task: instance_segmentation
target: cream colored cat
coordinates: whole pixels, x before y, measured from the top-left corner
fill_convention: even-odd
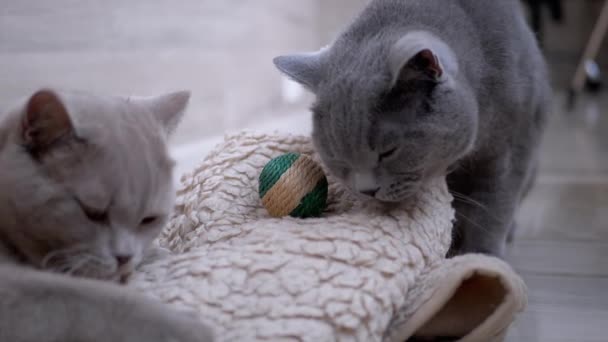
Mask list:
[[[147,300],[113,283],[125,281],[167,221],[172,209],[174,197],[172,178],[173,161],[168,156],[166,139],[178,124],[189,98],[189,92],[180,92],[153,98],[115,98],[47,90],[40,90],[0,118],[0,341],[39,342],[163,341],[188,342],[211,341],[211,332],[194,318]]]

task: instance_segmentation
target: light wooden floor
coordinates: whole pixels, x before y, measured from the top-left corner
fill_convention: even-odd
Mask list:
[[[275,54],[323,46],[366,0],[262,0],[250,1],[228,0],[134,0],[130,1],[58,0],[0,0],[0,110],[16,97],[41,86],[54,85],[106,93],[149,94],[179,88],[192,88],[195,97],[190,112],[175,141],[179,158],[209,147],[195,144],[198,139],[212,139],[225,130],[259,125],[292,126],[294,121],[281,117],[290,112],[302,113],[304,103],[288,106],[281,101],[281,80],[270,61]],[[608,94],[599,98],[584,100],[574,113],[566,113],[557,106],[543,149],[541,174],[538,184],[521,212],[518,236],[507,258],[524,277],[530,289],[529,308],[518,320],[509,336],[509,342],[563,342],[608,341]],[[560,80],[568,76],[584,31],[580,27],[572,32],[562,28],[549,36],[550,58]],[[585,20],[592,9],[576,9],[581,0],[569,0],[570,19]],[[304,129],[307,115],[295,115],[297,129]],[[186,169],[195,161],[187,160],[179,165],[181,171]]]
[[[543,148],[541,173],[538,184],[526,201],[520,215],[518,236],[510,251],[508,259],[524,278],[529,288],[529,308],[519,319],[510,334],[510,341],[582,342],[587,341],[608,341],[606,330],[608,317],[608,93],[598,98],[590,98],[583,101],[573,113],[567,113],[560,109],[561,97],[556,99],[556,108]]]

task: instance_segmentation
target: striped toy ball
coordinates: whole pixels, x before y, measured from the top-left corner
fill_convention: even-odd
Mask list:
[[[262,203],[272,217],[283,217],[289,215],[296,218],[320,217],[327,206],[328,184],[327,179],[322,169],[315,161],[308,157],[297,153],[289,153],[271,160],[264,168],[259,177],[259,193]]]

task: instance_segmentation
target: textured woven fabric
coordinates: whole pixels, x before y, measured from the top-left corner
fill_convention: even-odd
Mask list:
[[[517,312],[524,308],[526,287],[508,266],[496,259],[480,256],[470,256],[448,260],[443,259],[451,240],[451,228],[454,212],[450,204],[452,199],[442,179],[428,185],[412,205],[388,210],[363,203],[352,197],[330,176],[328,208],[323,217],[310,219],[271,218],[260,203],[258,177],[265,164],[273,158],[288,152],[302,153],[318,160],[307,137],[245,133],[230,136],[191,173],[184,176],[174,216],[157,243],[173,253],[148,262],[135,275],[131,285],[146,294],[176,307],[195,311],[215,329],[219,341],[404,341],[429,322],[431,317],[445,306],[464,280],[479,272],[492,276],[505,291],[497,308],[465,331],[471,341],[499,340]],[[426,326],[427,331],[445,333],[440,327]],[[466,313],[465,302],[459,314]]]

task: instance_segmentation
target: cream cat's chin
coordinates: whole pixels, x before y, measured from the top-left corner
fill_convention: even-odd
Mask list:
[[[113,282],[120,283],[126,283],[129,277],[142,260],[144,251],[150,248],[143,248],[139,240],[136,244],[132,244],[127,250],[130,256],[129,258],[117,258],[114,253],[108,252],[113,249],[110,244],[105,245],[101,250],[106,252],[100,252],[95,244],[91,245],[74,246],[52,251],[47,254],[38,265],[41,269],[55,273],[73,276]]]
[[[50,272],[72,276],[125,284],[135,269],[138,263],[130,262],[120,265],[113,258],[105,258],[97,257],[87,254],[81,255],[73,255],[69,261],[61,261],[57,259],[53,260],[52,257],[48,262],[41,264],[41,269]]]

